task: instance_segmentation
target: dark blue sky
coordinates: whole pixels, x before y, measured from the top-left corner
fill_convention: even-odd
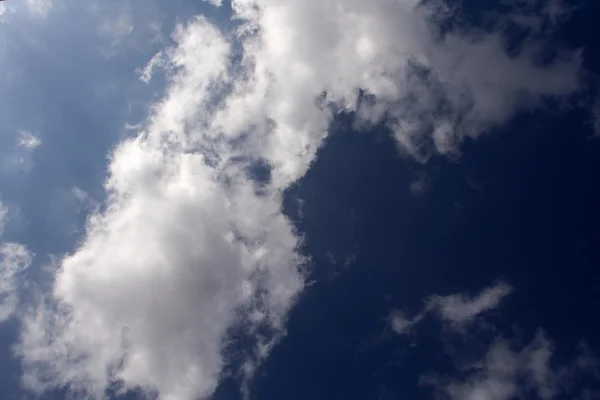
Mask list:
[[[581,112],[550,116],[535,114],[521,118],[500,135],[466,145],[460,161],[436,160],[424,168],[433,183],[430,192],[419,198],[409,193],[408,186],[421,167],[399,159],[392,142],[384,136],[341,130],[327,143],[314,167],[290,194],[305,199],[300,229],[307,234],[306,250],[313,256],[318,283],[307,291],[291,315],[288,327],[289,333],[262,368],[264,375],[256,381],[257,398],[319,399],[324,398],[377,398],[385,393],[393,399],[430,398],[431,392],[417,386],[423,370],[444,372],[449,360],[443,349],[436,324],[428,324],[420,330],[414,345],[388,331],[386,318],[393,307],[404,307],[417,312],[423,299],[432,293],[475,292],[501,278],[510,282],[517,290],[503,306],[497,321],[500,333],[516,333],[526,341],[542,326],[567,354],[582,338],[598,349],[600,326],[594,312],[600,306],[598,274],[600,235],[598,231],[600,212],[599,168],[600,143],[589,139],[591,132]],[[333,266],[328,253],[336,259]]]
[[[600,348],[600,323],[596,315],[600,305],[600,146],[589,114],[578,110],[559,110],[551,105],[545,111],[526,113],[488,137],[464,144],[461,157],[454,161],[439,157],[424,166],[399,157],[395,145],[383,129],[359,133],[343,123],[325,145],[312,169],[288,194],[288,212],[306,238],[305,250],[313,259],[316,284],[307,291],[291,315],[287,335],[261,369],[262,375],[254,384],[258,399],[342,399],[406,399],[431,398],[432,391],[417,384],[423,371],[447,372],[449,362],[435,324],[424,325],[412,344],[388,331],[387,320],[391,308],[400,307],[416,312],[430,293],[474,292],[502,278],[517,288],[497,318],[498,332],[517,335],[527,342],[541,326],[557,341],[563,358],[584,338],[594,350]],[[555,39],[585,48],[585,63],[590,71],[600,71],[600,31],[594,17],[600,10],[597,4],[586,3],[576,12]],[[415,196],[408,191],[411,182],[424,173],[432,187],[424,196]],[[591,77],[587,97],[596,93],[596,79]],[[294,205],[297,198],[303,199],[301,219]]]

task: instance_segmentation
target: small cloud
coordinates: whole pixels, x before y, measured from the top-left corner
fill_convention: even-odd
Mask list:
[[[444,321],[449,322],[455,327],[458,328],[470,322],[479,315],[497,307],[504,297],[512,292],[512,287],[505,283],[501,282],[493,286],[486,288],[477,295],[473,297],[465,294],[457,294],[446,296],[440,296],[434,295],[427,300],[426,309],[437,313]]]
[[[399,334],[405,334],[423,319],[426,315],[431,313],[437,315],[444,322],[449,323],[450,327],[455,330],[461,330],[466,327],[482,314],[497,307],[502,299],[513,291],[511,286],[504,282],[500,282],[484,289],[477,296],[472,296],[462,293],[444,296],[434,295],[430,296],[425,302],[425,306],[422,311],[412,318],[408,318],[404,312],[394,310],[389,317],[392,330]]]
[[[417,178],[410,183],[409,188],[410,193],[415,196],[422,196],[426,194],[430,191],[432,186],[430,180],[426,174],[420,174]]]
[[[42,144],[41,140],[39,138],[28,131],[24,130],[19,130],[18,146],[33,151]]]
[[[4,172],[11,173],[20,171],[29,172],[33,167],[33,153],[42,143],[41,139],[27,130],[21,129],[17,131],[16,143],[13,148],[3,155],[0,167]]]
[[[165,65],[164,55],[162,51],[160,51],[153,56],[144,67],[144,68],[136,70],[138,74],[140,79],[145,83],[149,83],[152,78],[153,73],[155,69],[160,67],[164,67]]]
[[[424,314],[420,314],[415,317],[411,319],[402,311],[398,310],[394,310],[390,316],[390,326],[392,330],[398,334],[405,334],[410,332],[411,328],[419,322],[424,316]]]

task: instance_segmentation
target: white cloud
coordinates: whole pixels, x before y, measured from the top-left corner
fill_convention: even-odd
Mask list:
[[[42,144],[41,140],[36,136],[31,133],[25,130],[19,130],[18,146],[19,146],[31,151],[35,150],[38,147]]]
[[[22,245],[15,243],[0,243],[0,323],[5,321],[13,316],[19,305],[18,281],[22,274],[30,265],[32,261],[32,254]]]
[[[503,298],[512,292],[512,287],[504,282],[500,282],[484,289],[478,294],[472,297],[464,294],[455,294],[447,296],[441,296],[435,295],[428,298],[426,306],[427,310],[435,312],[444,320],[456,327],[460,327],[470,322],[479,315],[497,307]]]
[[[164,56],[162,50],[153,56],[148,62],[145,67],[137,71],[141,80],[145,83],[149,83],[152,78],[153,73],[155,69],[164,66],[165,64]]]
[[[526,346],[519,346],[517,341],[498,337],[489,347],[481,360],[469,365],[460,366],[462,378],[456,379],[432,375],[423,378],[422,383],[432,386],[451,400],[507,400],[525,398],[530,391],[534,391],[542,400],[551,400],[560,396],[569,395],[571,399],[576,395],[586,392],[585,386],[581,385],[581,378],[598,376],[598,361],[582,344],[579,354],[571,361],[561,363],[553,360],[554,345],[543,331],[538,331],[533,340]]]
[[[57,273],[52,297],[26,317],[20,351],[26,370],[25,382],[33,389],[42,390],[48,386],[66,384],[98,396],[115,380],[122,380],[126,388],[138,387],[159,393],[162,399],[190,399],[211,394],[217,384],[224,360],[223,350],[227,331],[238,319],[238,314],[253,316],[245,322],[249,331],[263,325],[280,332],[287,311],[304,283],[298,268],[302,259],[294,252],[298,242],[289,222],[280,212],[279,189],[258,196],[251,181],[245,179],[244,166],[230,163],[226,146],[216,167],[209,166],[204,153],[193,150],[202,131],[196,127],[201,109],[207,107],[208,87],[225,74],[229,47],[215,28],[199,18],[177,33],[178,47],[173,51],[171,61],[179,71],[162,103],[158,104],[146,131],[120,145],[113,155],[107,185],[110,197],[106,212],[90,219],[85,241],[76,253],[66,257]],[[262,349],[268,348],[271,337],[256,340],[256,359]]]
[[[389,320],[390,326],[393,331],[399,334],[405,334],[411,332],[412,328],[421,321],[425,314],[422,313],[413,318],[408,317],[404,311],[398,310],[394,310],[390,315]]]
[[[34,167],[33,158],[33,154],[35,151],[42,143],[41,139],[30,132],[22,129],[17,131],[16,145],[10,152],[2,157],[2,166],[5,171],[9,173],[13,173],[16,171],[23,171],[28,172]]]
[[[124,141],[112,154],[106,186],[109,197],[104,210],[90,218],[85,239],[74,253],[65,257],[56,273],[53,289],[24,319],[20,350],[28,388],[39,391],[63,384],[99,397],[107,387],[120,380],[125,389],[136,387],[159,394],[162,400],[188,400],[211,395],[227,361],[227,332],[234,326],[241,325],[254,343],[254,353],[248,356],[247,372],[264,357],[283,328],[286,314],[303,287],[302,258],[296,252],[300,239],[281,212],[282,191],[305,174],[326,136],[333,107],[357,111],[363,123],[383,121],[383,112],[403,149],[424,160],[430,152],[454,153],[461,140],[510,119],[520,109],[536,106],[545,95],[568,95],[578,88],[579,59],[576,54],[567,54],[550,66],[542,68],[533,62],[534,42],[517,57],[508,57],[499,34],[456,31],[439,40],[433,20],[438,12],[416,0],[387,1],[339,0],[317,1],[233,0],[233,11],[243,24],[237,35],[224,35],[202,18],[194,18],[174,33],[175,47],[163,50],[160,57],[168,74],[169,88],[136,138]],[[493,304],[478,298],[460,300],[447,307],[434,300],[435,310],[462,323]],[[245,171],[260,159],[271,166],[271,181],[260,190]],[[156,62],[151,61],[141,75],[149,79]],[[258,327],[273,331],[274,335],[258,335]],[[357,96],[360,89],[372,96],[372,101]],[[448,102],[447,112],[438,113],[439,103]]]
[[[434,374],[421,375],[421,385],[433,387],[441,397],[453,400],[508,400],[530,398],[532,391],[542,400],[552,400],[567,395],[569,399],[593,394],[588,384],[595,385],[600,378],[599,362],[585,343],[579,343],[577,356],[566,362],[563,356],[559,361],[554,355],[556,347],[544,331],[538,330],[529,344],[523,346],[522,333],[513,339],[499,334],[495,326],[486,326],[496,333],[491,341],[485,335],[479,336],[481,326],[472,323],[482,314],[498,306],[501,299],[512,291],[512,287],[501,282],[484,289],[476,296],[461,294],[446,296],[431,296],[425,302],[426,306],[416,317],[410,318],[401,312],[393,311],[390,317],[390,325],[392,330],[400,334],[410,333],[413,326],[418,323],[429,313],[433,313],[452,328],[454,337],[452,349],[448,354],[451,358],[455,370],[445,371],[442,375]],[[446,337],[442,336],[443,343]]]
[[[474,296],[470,296],[464,293],[454,294],[445,296],[433,295],[426,299],[424,308],[417,315],[412,318],[408,317],[404,312],[397,310],[392,311],[390,315],[390,326],[392,330],[399,334],[407,333],[428,314],[435,314],[452,329],[460,331],[467,327],[480,316],[489,311],[498,307],[502,299],[513,291],[512,287],[506,283],[499,282],[494,285],[483,289],[481,292]]]

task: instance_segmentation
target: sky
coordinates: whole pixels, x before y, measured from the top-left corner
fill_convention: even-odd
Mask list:
[[[136,2],[132,0],[6,0],[0,3],[0,387],[1,399],[193,400],[200,399],[309,399],[600,400],[599,252],[600,246],[600,50],[597,3],[580,0],[181,0]]]

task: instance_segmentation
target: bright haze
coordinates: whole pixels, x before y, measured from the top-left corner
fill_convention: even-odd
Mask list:
[[[600,400],[600,295],[600,50],[597,3],[580,0],[131,0],[7,0],[0,3],[0,388],[2,399],[93,400],[307,399]]]

